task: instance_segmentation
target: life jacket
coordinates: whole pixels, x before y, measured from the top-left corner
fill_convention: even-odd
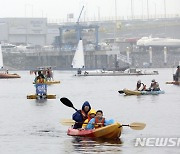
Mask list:
[[[95,119],[95,126],[93,127],[98,128],[105,126],[104,124],[105,122],[105,118],[102,118],[102,120],[99,120],[96,116]]]
[[[151,88],[155,89],[153,88],[159,88],[159,84],[156,82],[152,83],[151,84]]]
[[[46,81],[42,78],[41,78],[37,80],[37,83],[44,83]]]
[[[88,118],[86,113],[82,110],[81,109],[81,114],[84,122],[87,118]]]
[[[139,89],[142,85],[142,89],[140,89],[140,91],[142,91],[146,89],[146,85],[142,83],[138,84],[137,85],[137,89],[138,91]]]

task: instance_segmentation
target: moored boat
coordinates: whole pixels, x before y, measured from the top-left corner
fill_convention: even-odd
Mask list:
[[[10,74],[8,71],[8,69],[6,69],[6,72],[0,72],[0,79],[14,78],[20,78],[20,76],[18,74],[14,73],[15,74]],[[4,71],[3,57],[1,46],[1,43],[0,46],[0,70],[3,71]]]
[[[11,74],[7,73],[9,74],[4,73],[0,73],[0,77],[1,79],[4,78],[21,78],[18,74],[14,73],[15,74]]]
[[[120,123],[116,122],[118,123],[115,123],[110,125],[95,129],[87,130],[81,130],[70,128],[68,130],[67,134],[71,136],[77,136],[86,137],[101,138],[112,139],[121,137],[120,136],[122,131],[122,127]]]
[[[166,84],[169,84],[180,85],[180,81],[167,81]]]
[[[158,75],[158,71],[149,72],[145,71],[144,72],[140,71],[142,70],[138,71],[135,69],[128,69],[124,71],[111,71],[101,70],[89,71],[85,71],[80,74],[75,74],[78,76],[132,76],[147,75]]]

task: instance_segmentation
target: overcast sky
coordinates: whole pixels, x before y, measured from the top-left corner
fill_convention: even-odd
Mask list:
[[[85,6],[82,14],[82,18],[86,17],[87,18],[110,17],[115,16],[115,3],[116,1],[117,11],[117,16],[122,16],[126,17],[127,16],[131,17],[131,1],[133,2],[133,15],[138,16],[136,15],[143,16],[141,15],[147,16],[147,1],[148,1],[149,11],[149,15],[159,15],[159,14],[163,15],[165,11],[164,6],[164,1],[166,2],[166,13],[169,14],[179,14],[180,16],[180,0],[4,0],[0,0],[0,18],[13,17],[46,17],[50,19],[65,19],[67,18],[67,14],[73,13],[74,14],[74,18],[77,19],[83,5]]]

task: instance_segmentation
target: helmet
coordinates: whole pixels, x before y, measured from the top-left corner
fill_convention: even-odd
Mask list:
[[[153,79],[152,82],[155,82],[155,79]]]
[[[139,83],[141,83],[141,80],[136,81]]]
[[[96,110],[92,109],[88,112],[88,115],[92,114],[96,114]]]

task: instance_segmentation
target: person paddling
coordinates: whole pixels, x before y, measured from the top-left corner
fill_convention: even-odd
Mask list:
[[[92,118],[89,122],[86,128],[87,130],[95,128],[98,128],[109,125],[114,123],[114,120],[113,119],[109,120],[106,120],[103,116],[103,111],[102,110],[98,110],[96,113],[96,114],[95,118]]]
[[[180,73],[180,66],[177,66],[177,68],[176,72],[173,77],[174,79],[174,81],[179,81]]]
[[[81,110],[77,110],[72,116],[72,119],[77,122],[75,124],[73,127],[75,129],[82,128],[82,126],[84,122],[88,117],[88,113],[91,109],[91,107],[88,101],[85,101],[82,106],[82,109]]]
[[[40,72],[42,71],[38,71],[38,75],[35,79],[34,81],[36,84],[37,80],[41,79],[45,79],[45,76]]]
[[[154,79],[153,79],[150,86],[147,90],[148,91],[159,91],[160,90],[159,83]]]
[[[146,85],[145,84],[140,81],[142,80],[138,80],[137,82],[136,89],[138,91],[144,91],[146,89]]]

